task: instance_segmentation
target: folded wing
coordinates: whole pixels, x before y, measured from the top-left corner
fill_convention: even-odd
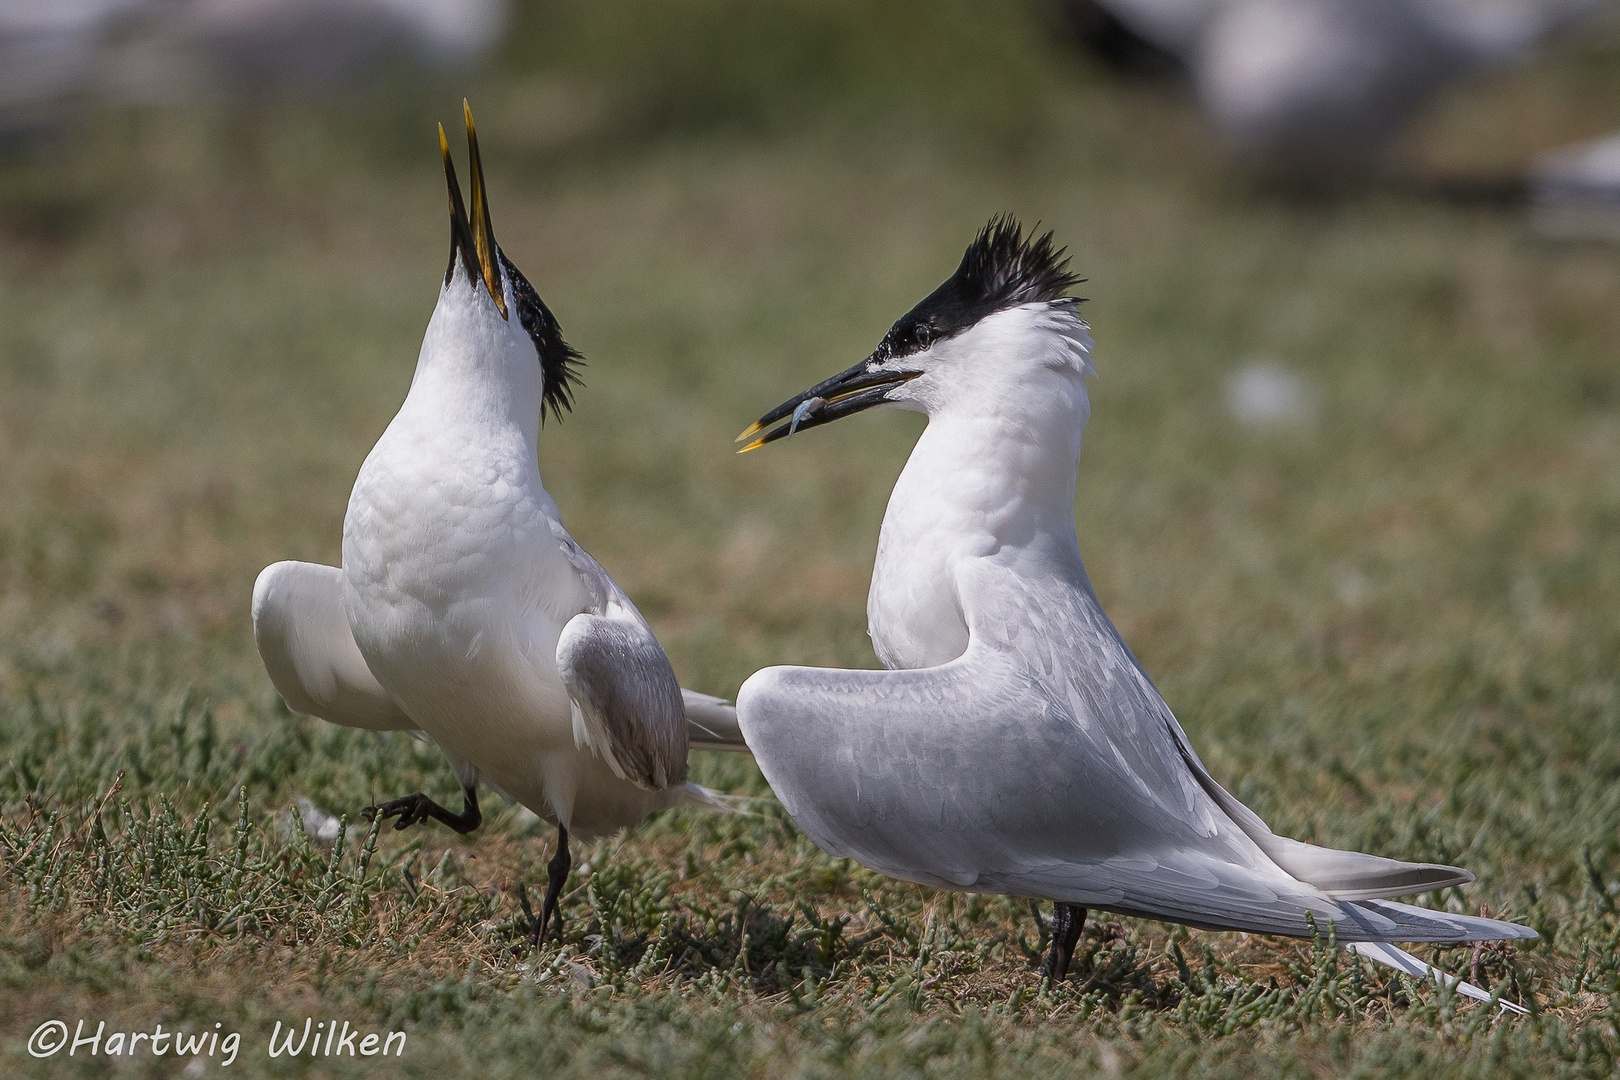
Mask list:
[[[619,777],[655,791],[685,781],[687,748],[747,751],[736,721],[736,710],[724,700],[680,688],[666,654],[639,612],[607,571],[556,522],[552,523],[553,535],[562,553],[571,561],[590,599],[590,609],[567,622],[558,643],[556,661],[573,703],[576,743],[591,746]]]
[[[556,663],[573,705],[575,742],[598,753],[617,776],[648,790],[660,790],[685,782],[687,767],[687,718],[681,690],[665,653],[639,615],[613,605],[605,615],[586,613],[574,616],[564,627],[557,646]]]
[[[1154,691],[1153,695],[1163,720],[1185,764],[1211,799],[1268,857],[1290,875],[1309,883],[1338,900],[1363,900],[1411,895],[1466,884],[1475,880],[1474,875],[1465,869],[1440,864],[1404,862],[1364,853],[1322,847],[1275,835],[1261,818],[1216,782],[1193,750],[1184,732]]]
[[[1164,814],[1187,817],[1212,813],[1237,827],[1281,870],[1338,900],[1362,900],[1414,894],[1470,883],[1474,876],[1461,868],[1429,863],[1412,863],[1306,844],[1274,834],[1261,819],[1218,784],[1204,766],[1171,711],[1082,578],[1077,589],[1015,591],[978,575],[999,573],[992,560],[964,568],[965,582],[974,597],[974,634],[990,641],[1019,642],[1015,649],[1076,722],[1071,738],[1092,760],[1114,763],[1111,771],[1120,785],[1152,792]],[[1063,634],[1029,633],[1031,627],[1063,626]]]

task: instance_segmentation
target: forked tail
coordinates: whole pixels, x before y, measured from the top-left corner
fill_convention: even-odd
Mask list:
[[[1522,1005],[1499,998],[1471,983],[1451,975],[1392,945],[1380,942],[1359,942],[1346,945],[1347,949],[1378,964],[1419,979],[1428,980],[1446,986],[1467,997],[1487,1003],[1494,1002],[1504,1011],[1523,1016],[1529,1011]]]
[[[724,699],[681,688],[687,721],[689,746],[693,749],[701,749],[748,753],[737,718],[735,707]]]
[[[1533,929],[1517,924],[1481,917],[1462,915],[1381,900],[1340,903],[1358,930],[1364,933],[1376,927],[1377,933],[1366,935],[1375,939],[1346,943],[1344,947],[1374,962],[1411,976],[1445,985],[1468,997],[1485,1002],[1496,1000],[1503,1010],[1523,1014],[1528,1011],[1521,1005],[1493,998],[1490,993],[1466,981],[1450,975],[1393,945],[1393,941],[1468,942],[1507,940],[1534,940],[1539,936]]]

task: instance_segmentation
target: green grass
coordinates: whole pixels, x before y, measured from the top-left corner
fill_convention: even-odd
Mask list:
[[[901,6],[867,22],[860,4],[550,4],[527,11],[502,62],[468,87],[383,86],[328,103],[294,98],[93,115],[58,146],[0,170],[0,1072],[101,1076],[109,1059],[34,1062],[23,1043],[45,1019],[242,1032],[234,1075],[373,1075],[381,1066],[267,1058],[271,1028],[310,1016],[411,1033],[399,1075],[560,1076],[1614,1076],[1620,1059],[1620,263],[1613,249],[1539,245],[1507,211],[1375,190],[1316,200],[1258,191],[1226,163],[1174,91],[1110,80],[1054,45],[1037,20],[995,5]],[[1082,543],[1099,593],[1216,775],[1281,832],[1322,843],[1469,866],[1479,883],[1426,901],[1528,921],[1544,939],[1519,951],[1419,950],[1536,1008],[1515,1022],[1317,946],[1102,918],[1086,931],[1080,977],[1043,991],[1032,965],[1045,933],[1023,900],[953,896],[884,880],[819,852],[793,828],[746,761],[695,754],[697,779],[757,798],[747,816],[666,815],[577,851],[562,946],[520,956],[524,900],[543,880],[552,837],[497,801],[478,834],[365,832],[358,808],[421,787],[448,797],[454,781],[430,748],[288,715],[258,667],[246,616],[254,573],[280,557],[338,561],[342,509],[357,466],[402,398],[445,257],[443,194],[430,123],[453,118],[464,89],[478,110],[498,235],[590,360],[576,412],[542,434],[542,469],[571,529],[635,596],[690,687],[731,694],[755,668],[778,662],[871,666],[863,599],[883,503],[918,428],[916,417],[877,413],[738,459],[729,438],[766,407],[867,353],[894,318],[943,277],[982,220],[1003,209],[1054,227],[1086,277],[1100,372],[1076,505]],[[1598,42],[1442,101],[1403,148],[1417,172],[1498,174],[1542,149],[1611,127],[1620,108],[1614,46]],[[1315,422],[1266,433],[1236,427],[1221,405],[1226,375],[1253,358],[1275,358],[1311,381]],[[291,811],[303,797],[352,823],[335,845],[305,837]],[[180,1062],[143,1057],[130,1075],[173,1076]]]

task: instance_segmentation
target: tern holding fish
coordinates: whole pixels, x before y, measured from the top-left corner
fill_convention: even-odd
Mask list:
[[[1089,908],[1212,929],[1303,937],[1333,927],[1338,941],[1383,964],[1450,980],[1389,942],[1459,942],[1536,938],[1528,927],[1389,901],[1472,882],[1468,870],[1319,847],[1279,836],[1210,776],[1169,709],[1099,604],[1080,556],[1074,505],[1093,341],[1070,292],[1078,282],[1049,233],[1036,238],[1002,216],[979,232],[953,276],[894,324],[870,357],[773,409],[743,433],[746,451],[878,405],[924,412],[929,421],[896,484],[883,521],[868,602],[868,629],[884,671],[770,667],[749,677],[737,696],[739,724],[767,779],[796,822],[823,849],[894,877],[945,889],[1038,897],[1057,904],[1047,973],[1063,979]],[[1457,982],[1461,993],[1488,998],[1479,988]]]

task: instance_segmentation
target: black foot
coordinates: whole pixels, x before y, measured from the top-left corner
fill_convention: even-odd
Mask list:
[[[557,852],[548,865],[548,888],[542,902],[540,914],[536,919],[530,945],[536,949],[545,937],[547,928],[556,909],[558,899],[571,869],[571,857],[567,830],[559,824],[559,836]],[[561,915],[557,914],[557,926],[560,933]]]
[[[1062,982],[1066,977],[1073,953],[1084,926],[1088,910],[1077,905],[1057,903],[1055,907],[1055,917],[1050,951],[1044,969],[1044,974],[1055,982]]]
[[[381,818],[399,817],[394,830],[401,830],[431,818],[439,821],[459,833],[466,834],[478,828],[482,820],[475,788],[464,789],[464,811],[459,815],[453,814],[421,792],[399,798],[380,805],[368,806],[361,812],[368,822]]]

